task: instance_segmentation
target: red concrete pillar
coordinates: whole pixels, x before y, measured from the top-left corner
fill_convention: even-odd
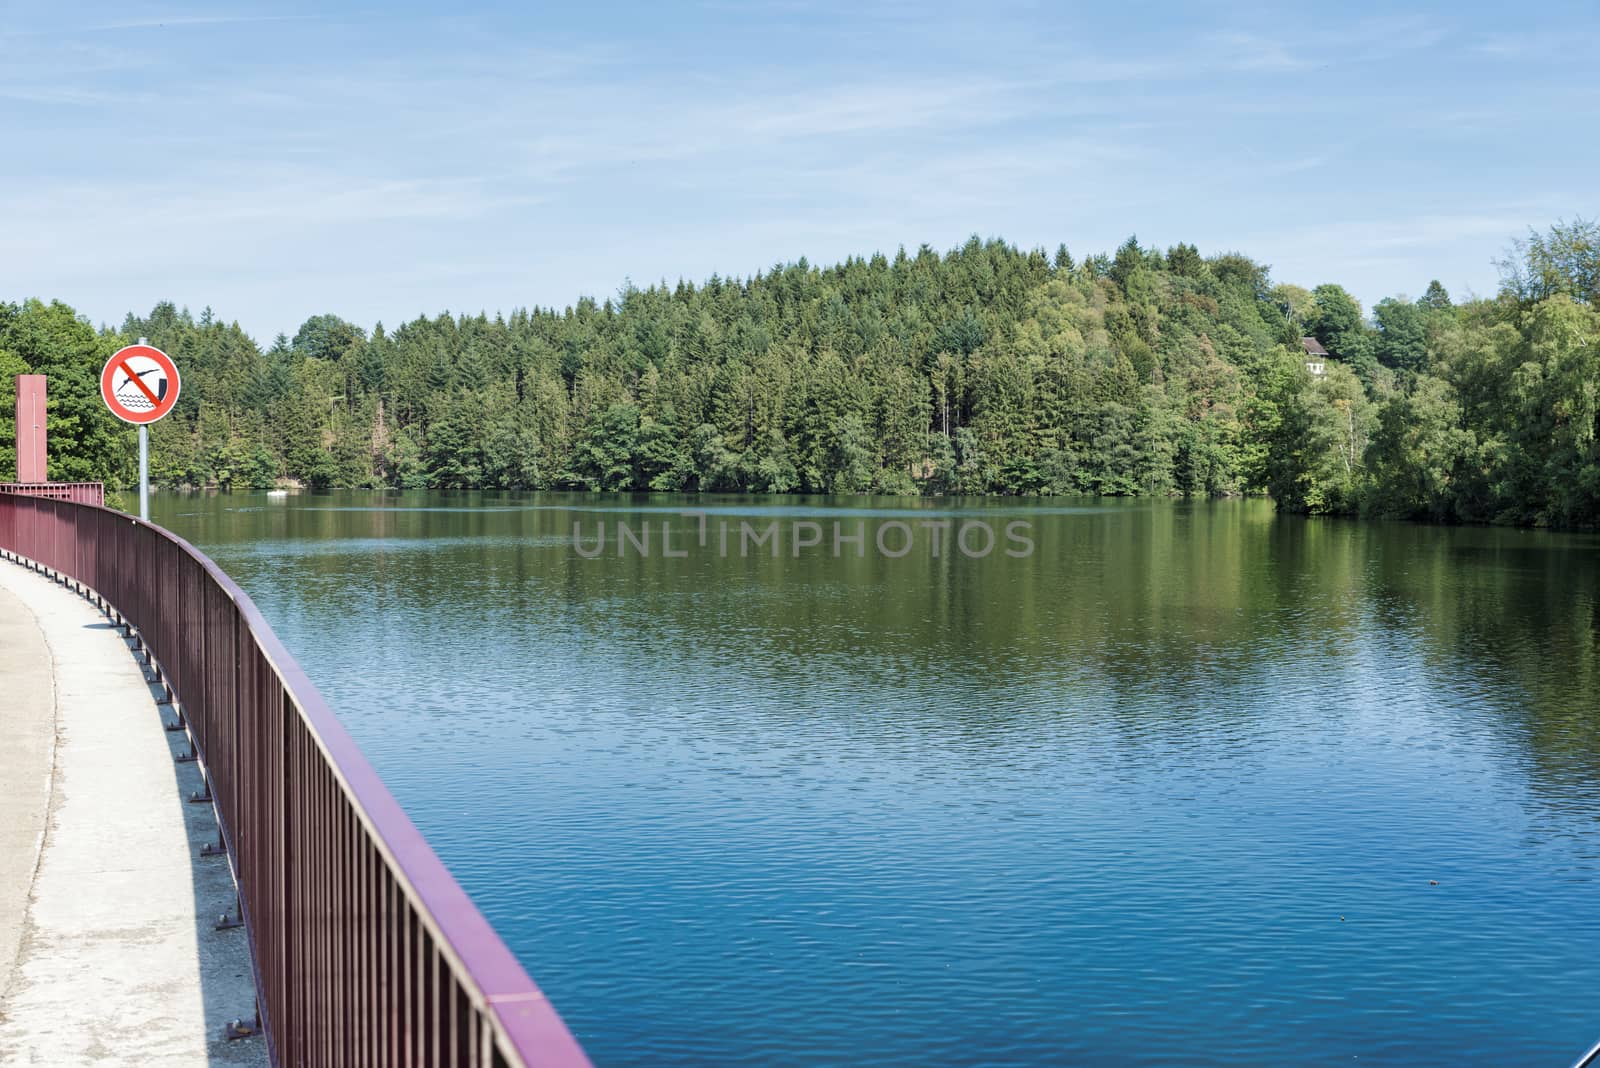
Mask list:
[[[16,379],[16,435],[17,479],[18,483],[42,483],[48,481],[46,461],[47,455],[46,428],[46,375],[19,375]]]

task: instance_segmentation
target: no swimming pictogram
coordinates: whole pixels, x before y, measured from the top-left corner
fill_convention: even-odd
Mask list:
[[[123,347],[109,359],[101,374],[101,391],[103,400],[114,415],[127,422],[137,424],[152,424],[171,412],[177,401],[181,388],[181,381],[176,365],[166,353],[146,343]]]

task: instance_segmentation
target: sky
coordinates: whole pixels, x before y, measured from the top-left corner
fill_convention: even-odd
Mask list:
[[[627,284],[746,275],[805,256],[814,264],[927,244],[944,251],[975,235],[1081,254],[1112,250],[1130,235],[1162,248],[1187,240],[1207,255],[1236,249],[1270,265],[1275,282],[1341,282],[1363,302],[1419,293],[1436,277],[1456,296],[1494,292],[1497,258],[1512,239],[1562,218],[1600,215],[1600,6],[1582,3],[1436,5],[1119,3],[741,2],[423,7],[410,4],[0,3],[0,300],[61,299],[99,325],[166,300],[240,324],[263,343],[317,313],[392,326],[422,314],[496,312],[613,296]]]

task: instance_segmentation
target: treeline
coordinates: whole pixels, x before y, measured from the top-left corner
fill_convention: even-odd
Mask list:
[[[1584,527],[1600,522],[1596,394],[1600,371],[1600,228],[1581,220],[1517,242],[1502,265],[1502,292],[1458,304],[1434,281],[1419,300],[1385,299],[1368,316],[1342,287],[1273,285],[1266,267],[1234,252],[1206,257],[1186,243],[1161,251],[1131,238],[1112,255],[1077,257],[975,239],[943,256],[928,248],[818,268],[803,260],[746,278],[625,289],[616,299],[493,317],[444,315],[368,332],[331,314],[314,317],[264,350],[236,325],[164,304],[111,330],[94,330],[63,304],[0,304],[0,375],[36,370],[51,374],[54,476],[127,484],[133,476],[129,433],[100,408],[94,374],[109,351],[142,335],[178,359],[186,388],[176,413],[152,429],[153,475],[163,485],[266,487],[288,478],[313,487],[580,489],[777,493],[1211,495],[1268,492],[1290,510]],[[1301,338],[1314,337],[1333,354],[1321,376],[1310,372]],[[0,422],[0,450],[11,443],[9,424]]]

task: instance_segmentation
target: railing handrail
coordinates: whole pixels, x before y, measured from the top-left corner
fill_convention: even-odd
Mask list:
[[[0,482],[0,491],[26,494],[28,490],[59,488],[66,488],[96,486],[103,486],[102,482],[86,481],[48,481],[46,482]]]
[[[85,504],[102,505],[104,501],[104,485],[99,482],[0,482],[0,495],[17,495],[65,499]]]
[[[248,594],[213,561],[183,538],[155,524],[100,506],[46,498],[2,497],[13,510],[29,499],[51,509],[79,509],[106,517],[112,522],[148,530],[192,560],[235,608],[244,629],[278,681],[376,849],[442,953],[447,956],[504,1041],[496,1044],[525,1064],[577,1068],[590,1063],[550,1003],[432,849],[308,677],[282,643]],[[83,579],[46,560],[40,562],[77,580]],[[247,915],[265,903],[245,901]]]

